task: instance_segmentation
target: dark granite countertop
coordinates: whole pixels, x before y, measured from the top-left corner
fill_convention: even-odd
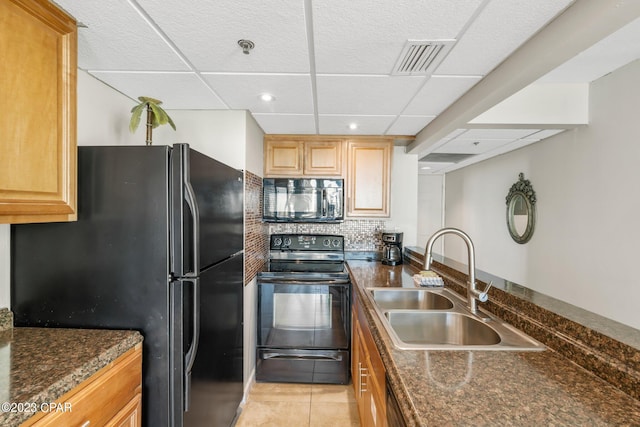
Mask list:
[[[142,341],[142,336],[136,331],[73,329],[51,328],[20,328],[10,329],[0,332],[0,403],[35,404],[31,407],[53,402]],[[6,404],[0,414],[0,426],[17,426],[34,414],[23,411],[7,412]]]
[[[397,396],[402,411],[409,426],[446,425],[502,426],[579,425],[599,426],[640,425],[640,402],[550,348],[541,352],[484,351],[430,351],[398,350],[393,344],[376,315],[369,299],[364,297],[363,289],[369,287],[415,287],[411,276],[419,270],[407,264],[392,267],[364,260],[349,260],[348,265],[356,291],[360,296],[375,340],[386,368],[388,380]]]

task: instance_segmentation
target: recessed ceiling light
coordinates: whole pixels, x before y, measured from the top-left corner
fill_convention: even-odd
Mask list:
[[[358,128],[358,127],[357,123],[350,123],[349,125],[349,129],[354,130]]]
[[[267,102],[271,102],[275,100],[275,97],[272,95],[268,93],[264,93],[259,96],[259,97],[262,101]]]
[[[424,166],[420,168],[422,169],[420,170],[429,170],[432,168],[428,166]]]

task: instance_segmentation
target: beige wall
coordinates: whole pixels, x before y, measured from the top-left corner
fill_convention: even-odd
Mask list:
[[[640,181],[640,127],[638,117],[640,109],[640,61],[636,61],[592,83],[590,91],[590,124],[515,151],[462,169],[446,175],[445,225],[460,228],[468,232],[475,243],[478,268],[633,327],[640,328],[640,288],[637,277],[639,229],[635,224],[640,206],[637,185]],[[517,181],[520,171],[530,180],[537,194],[537,221],[535,233],[529,243],[521,246],[510,239],[505,223],[505,198],[511,185]],[[446,255],[465,263],[466,251],[461,243],[451,237],[446,240]]]

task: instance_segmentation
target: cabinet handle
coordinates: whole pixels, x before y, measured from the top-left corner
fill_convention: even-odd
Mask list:
[[[90,423],[91,423],[89,419],[88,421],[86,421],[80,426],[83,427],[89,427]]]
[[[359,362],[360,368],[359,366],[360,375],[359,373],[360,379],[360,395],[361,397],[364,392],[367,392],[367,383],[362,380],[366,379],[368,376],[368,369],[361,366]]]

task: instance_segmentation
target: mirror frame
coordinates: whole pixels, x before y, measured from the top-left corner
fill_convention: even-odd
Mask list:
[[[516,243],[523,244],[527,242],[531,239],[535,228],[536,206],[536,195],[529,180],[524,179],[524,174],[519,172],[519,178],[517,182],[512,185],[506,198],[506,218],[508,231],[512,238]],[[515,227],[511,204],[514,198],[519,195],[524,199],[527,209],[527,225],[524,233],[519,234]]]

